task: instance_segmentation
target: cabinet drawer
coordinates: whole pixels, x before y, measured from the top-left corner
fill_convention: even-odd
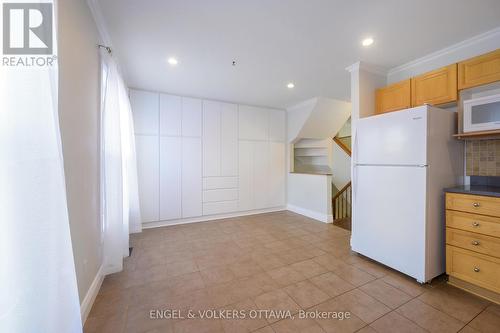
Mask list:
[[[447,274],[479,286],[496,292],[500,292],[500,279],[498,278],[500,275],[500,259],[458,248],[453,246],[447,245],[446,248],[446,268]]]
[[[452,193],[446,193],[446,209],[461,211],[485,215],[494,216],[500,216],[500,198],[473,195]]]
[[[500,239],[498,238],[488,236],[470,232],[451,228],[446,228],[446,242],[447,244],[489,255],[497,257],[500,257]]]
[[[463,230],[495,237],[500,237],[500,218],[486,216],[475,214],[461,212],[450,210],[446,210],[446,223],[447,227],[451,227],[457,229]]]
[[[238,190],[236,189],[218,189],[214,190],[204,190],[203,193],[203,203],[210,202],[231,201],[238,200]]]

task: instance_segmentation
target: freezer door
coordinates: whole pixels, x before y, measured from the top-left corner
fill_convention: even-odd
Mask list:
[[[413,108],[360,119],[357,123],[356,128],[355,143],[353,151],[354,163],[358,164],[379,165],[427,165],[426,149],[427,141],[427,106],[420,106],[422,107]]]
[[[408,275],[422,282],[425,280],[425,260],[426,194],[427,167],[359,166],[355,166],[353,176],[353,214],[351,243],[353,251],[360,253]]]

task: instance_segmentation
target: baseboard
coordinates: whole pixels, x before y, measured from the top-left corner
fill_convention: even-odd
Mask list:
[[[252,215],[282,211],[286,210],[286,207],[282,206],[278,207],[264,209],[254,210],[239,212],[220,214],[191,218],[170,220],[161,221],[144,223],[142,225],[144,229],[154,228],[168,226],[176,225],[193,223],[209,221],[230,218]]]
[[[82,323],[84,324],[88,316],[98,293],[102,284],[104,278],[103,267],[102,265],[98,271],[81,304],[81,313]]]
[[[310,218],[326,223],[333,223],[333,216],[331,215],[324,214],[297,206],[288,204],[290,205],[287,205],[287,210],[291,211],[298,214],[303,215]]]

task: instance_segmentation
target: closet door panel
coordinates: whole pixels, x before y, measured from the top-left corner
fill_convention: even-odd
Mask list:
[[[201,156],[202,152],[201,142],[201,138],[188,138],[184,137],[182,140],[182,217],[184,218],[202,216],[202,160]]]
[[[239,141],[239,175],[238,179],[239,189],[239,202],[238,207],[240,211],[250,210],[254,208],[254,204],[253,191],[254,187],[253,176],[253,143],[248,141]]]
[[[221,166],[221,117],[221,106],[219,102],[207,101],[203,101],[203,176],[206,177],[220,176]]]
[[[142,222],[150,222],[159,220],[159,153],[158,136],[150,136],[136,135],[135,139],[136,145],[138,179],[138,181],[141,214],[142,218]]]
[[[269,142],[254,142],[253,170],[254,192],[254,199],[255,209],[260,209],[268,207],[269,187],[269,150]]]
[[[182,136],[190,136],[197,137],[201,136],[201,127],[202,111],[202,107],[201,100],[193,98],[182,97]]]
[[[181,138],[177,137],[161,137],[160,140],[160,220],[168,220],[181,218],[181,174],[182,176],[181,167],[181,147]]]
[[[221,176],[236,176],[238,173],[238,105],[232,104],[222,103],[221,110],[221,146]]]
[[[285,132],[286,116],[285,111],[279,110],[269,110],[269,141],[284,142],[285,138]]]
[[[241,105],[238,109],[239,109],[239,140],[268,140],[269,136],[268,110],[263,108],[254,107]]]
[[[181,136],[182,112],[182,102],[181,97],[172,95],[164,94],[160,94],[160,135],[169,136]]]
[[[154,135],[158,135],[159,104],[159,95],[155,93],[137,90],[130,90],[130,100],[134,123],[134,128],[135,134]]]
[[[285,205],[285,179],[286,175],[285,170],[285,165],[286,161],[285,154],[285,143],[269,142],[269,164],[268,187],[268,207],[276,207]]]

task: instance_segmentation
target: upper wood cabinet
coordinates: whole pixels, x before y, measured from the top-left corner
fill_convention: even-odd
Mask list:
[[[376,90],[376,114],[399,110],[411,107],[411,86],[410,79],[408,79]]]
[[[428,104],[435,105],[452,102],[457,100],[457,64],[453,64],[421,75],[411,79],[411,88],[412,106],[419,106],[426,103]]]
[[[479,56],[463,61],[458,63],[458,89],[464,89],[489,83],[500,80],[500,48],[498,50]]]

